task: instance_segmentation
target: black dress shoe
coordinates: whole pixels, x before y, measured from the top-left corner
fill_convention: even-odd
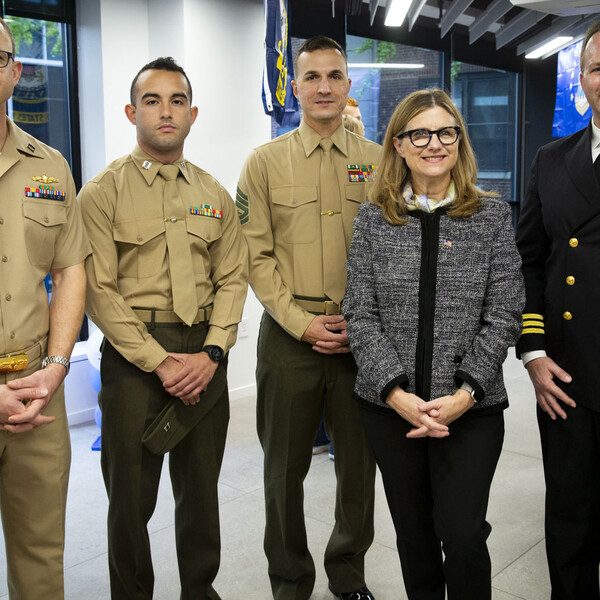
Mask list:
[[[367,587],[363,587],[359,589],[352,592],[341,593],[336,591],[333,587],[329,581],[328,587],[332,594],[338,598],[342,600],[375,600],[375,598]]]

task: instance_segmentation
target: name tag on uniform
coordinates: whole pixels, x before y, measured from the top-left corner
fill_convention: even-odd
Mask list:
[[[222,219],[223,215],[222,210],[218,210],[214,208],[210,205],[202,205],[198,206],[190,206],[189,209],[190,214],[210,217],[218,219]]]

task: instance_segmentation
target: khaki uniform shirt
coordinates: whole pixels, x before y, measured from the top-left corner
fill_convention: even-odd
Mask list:
[[[68,164],[59,152],[39,141],[19,128],[7,118],[8,134],[0,156],[0,354],[13,353],[31,346],[49,333],[49,319],[48,296],[43,280],[50,270],[73,266],[83,261],[89,253],[89,246],[76,199],[76,191]],[[45,175],[48,179],[46,183],[32,180]]]
[[[300,127],[254,150],[247,160],[240,177],[236,200],[244,234],[248,243],[250,259],[250,282],[257,296],[268,312],[288,333],[299,340],[315,316],[298,305],[294,296],[324,299],[323,270],[323,252],[321,236],[321,193],[319,184],[321,153],[319,145],[321,137],[303,121]],[[347,253],[352,237],[352,227],[359,205],[366,200],[379,161],[381,146],[346,130],[342,124],[331,137],[334,164],[340,191],[342,217]],[[345,286],[346,271],[342,268],[338,274]]]
[[[150,334],[131,307],[173,310],[163,207],[165,181],[158,173],[161,164],[137,147],[132,153],[113,162],[84,186],[79,195],[84,222],[94,251],[86,262],[88,281],[87,312],[109,341],[126,359],[146,372],[152,371],[169,355]],[[227,352],[236,341],[237,325],[241,318],[247,287],[247,253],[233,201],[224,188],[205,171],[180,158],[177,162],[181,173],[177,180],[177,187],[186,211],[186,223],[196,281],[197,300],[199,308],[214,304],[205,345],[219,345]],[[191,213],[203,204],[222,212],[221,218]]]

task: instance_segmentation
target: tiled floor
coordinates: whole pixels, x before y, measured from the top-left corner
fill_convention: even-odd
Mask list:
[[[533,393],[524,368],[510,356],[505,366],[505,375],[511,406],[506,412],[506,434],[504,448],[494,481],[488,519],[493,527],[489,543],[493,566],[494,600],[536,600],[549,598],[549,583],[545,563],[543,529],[543,478]],[[254,398],[233,401],[227,448],[220,483],[222,542],[222,564],[215,586],[224,600],[267,600],[271,597],[262,546],[264,504],[262,494],[262,455],[255,431]],[[89,451],[98,431],[94,424],[72,427],[73,457],[68,507],[67,540],[65,555],[67,600],[105,600],[109,598],[105,525],[107,503],[100,472],[99,453]],[[310,546],[318,568],[313,600],[333,600],[327,589],[327,580],[321,562],[333,519],[334,466],[326,454],[315,457],[305,487],[306,520]],[[377,485],[375,542],[367,555],[367,581],[378,600],[400,600],[405,599],[393,528],[386,506],[382,485],[379,479]],[[168,479],[165,472],[156,511],[150,526],[156,577],[155,599],[174,600],[179,597],[178,579],[174,545],[173,506]],[[0,552],[0,598],[7,598],[4,548]]]

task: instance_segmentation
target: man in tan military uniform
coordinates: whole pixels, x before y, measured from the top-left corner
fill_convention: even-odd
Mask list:
[[[257,387],[258,432],[264,452],[266,515],[265,546],[273,595],[278,600],[308,600],[314,587],[315,569],[307,544],[303,510],[303,482],[311,462],[311,447],[322,415],[335,448],[335,466],[338,479],[334,528],[324,557],[331,591],[341,599],[372,600],[364,579],[364,556],[373,539],[374,461],[358,419],[358,411],[352,399],[356,365],[348,347],[344,319],[340,312],[346,277],[344,265],[352,235],[352,224],[360,203],[365,201],[379,158],[380,146],[344,130],[342,115],[350,85],[345,54],[336,41],[320,36],[307,40],[296,55],[294,90],[304,112],[301,127],[252,151],[241,174],[236,200],[250,255],[250,283],[265,309],[258,342]]]
[[[63,557],[66,499],[70,462],[70,445],[64,398],[63,381],[68,371],[70,355],[82,322],[85,288],[83,260],[90,251],[76,201],[74,185],[68,165],[60,153],[40,142],[20,129],[7,117],[6,103],[19,79],[23,65],[15,60],[14,39],[4,20],[0,19],[0,393],[0,502],[7,556],[9,597],[25,600],[63,600]],[[53,294],[49,305],[44,280],[49,271],[53,284]]]
[[[152,599],[154,579],[146,524],[154,511],[163,459],[146,448],[142,440],[163,409],[173,402],[185,404],[184,422],[199,410],[207,412],[170,452],[170,474],[176,503],[175,526],[182,599],[199,600],[220,598],[212,586],[219,567],[220,552],[217,483],[223,455],[229,412],[226,384],[215,396],[214,406],[205,406],[226,354],[235,341],[247,289],[247,253],[233,201],[215,179],[182,157],[184,142],[197,115],[197,108],[191,106],[192,92],[185,72],[170,58],[160,58],[143,67],[132,83],[130,104],[124,108],[128,118],[136,127],[138,144],[131,154],[116,160],[83,187],[79,198],[94,254],[85,264],[89,279],[87,312],[105,334],[101,365],[102,467],[109,500],[108,531],[112,599]],[[166,431],[173,425],[168,420],[164,425]]]

